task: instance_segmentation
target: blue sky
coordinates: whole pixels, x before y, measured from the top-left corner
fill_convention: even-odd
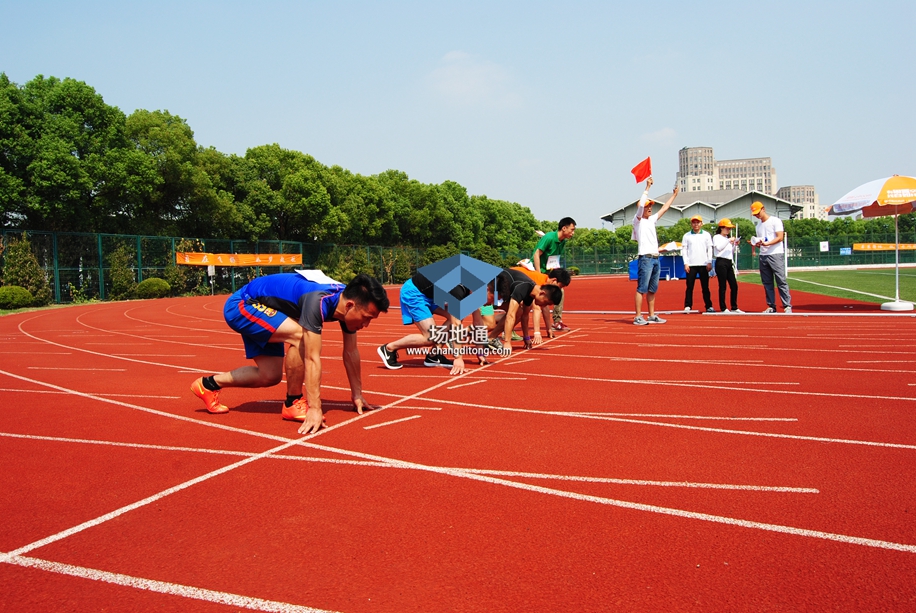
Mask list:
[[[187,120],[199,145],[242,155],[248,147],[274,143],[367,176],[395,168],[426,184],[454,180],[473,193],[520,203],[542,220],[572,215],[581,227],[602,227],[600,216],[635,198],[642,192],[628,170],[647,156],[652,156],[657,195],[673,187],[680,147],[712,146],[717,159],[771,156],[780,185],[813,184],[826,205],[863,182],[893,174],[916,175],[916,63],[911,41],[916,5],[912,0],[859,2],[636,2],[449,2],[203,2],[0,1],[0,70],[20,86],[40,74],[84,81],[127,115],[136,109],[166,110]]]

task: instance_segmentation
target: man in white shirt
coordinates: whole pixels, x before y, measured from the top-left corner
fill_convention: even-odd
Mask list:
[[[782,221],[776,217],[768,215],[763,204],[755,201],[751,206],[751,214],[757,218],[756,236],[751,242],[760,249],[759,256],[759,266],[761,281],[765,290],[766,300],[768,307],[763,313],[777,313],[776,308],[774,282],[779,291],[781,301],[784,308],[784,313],[792,314],[791,298],[787,281],[785,263],[784,228]]]
[[[678,187],[674,188],[673,194],[657,213],[652,213],[654,202],[649,199],[648,191],[654,182],[650,176],[646,182],[646,188],[639,202],[633,222],[632,240],[638,241],[637,286],[635,298],[635,314],[634,325],[646,325],[650,323],[662,324],[667,321],[657,316],[654,311],[655,295],[657,291],[660,271],[658,241],[656,227],[657,221],[670,207],[678,193]],[[648,318],[642,318],[641,311],[644,296],[647,302],[648,310]]]
[[[685,312],[690,312],[692,308],[694,289],[696,278],[699,277],[706,312],[714,312],[709,287],[709,272],[712,268],[712,239],[708,232],[702,230],[702,218],[699,214],[691,218],[691,231],[683,235],[681,252],[683,260],[686,276]]]

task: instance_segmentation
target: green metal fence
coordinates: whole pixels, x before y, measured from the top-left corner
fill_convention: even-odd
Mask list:
[[[362,271],[371,274],[386,284],[398,284],[409,278],[415,270],[426,263],[425,250],[407,247],[362,246],[272,241],[253,241],[33,231],[25,231],[41,267],[46,271],[55,302],[66,303],[81,299],[106,299],[111,295],[112,283],[110,257],[119,247],[130,251],[136,283],[151,277],[165,278],[180,293],[222,293],[234,291],[255,277],[291,269],[287,267],[261,267],[217,268],[215,277],[209,278],[205,267],[174,266],[176,250],[218,253],[301,254],[304,268],[319,268],[344,280]],[[859,242],[894,243],[894,235],[864,235],[823,238],[787,238],[789,267],[851,265],[864,266],[894,263],[895,251],[852,251],[852,244]],[[636,242],[608,248],[568,245],[565,266],[578,268],[582,275],[611,274],[627,274],[629,262],[636,257]],[[757,269],[757,258],[753,256],[749,245],[743,245],[738,260],[739,270]],[[499,253],[503,265],[510,265],[532,254],[506,251]],[[24,231],[3,230],[0,236],[5,244],[22,236]],[[916,251],[900,251],[900,263],[916,263]],[[900,243],[916,243],[916,233],[900,236]],[[822,250],[822,241],[828,241],[827,250]]]

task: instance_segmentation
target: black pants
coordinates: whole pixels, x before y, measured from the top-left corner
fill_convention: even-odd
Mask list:
[[[731,310],[738,310],[737,302],[738,288],[733,264],[732,260],[724,258],[715,258],[715,266],[716,276],[718,280],[719,298],[720,309],[724,312],[727,308],[726,303],[726,282],[730,290],[730,296]]]
[[[706,309],[712,308],[712,304],[709,287],[709,272],[704,264],[699,266],[690,266],[690,270],[686,274],[686,283],[685,308],[692,308],[694,287],[696,278],[699,277],[701,285],[704,303]]]

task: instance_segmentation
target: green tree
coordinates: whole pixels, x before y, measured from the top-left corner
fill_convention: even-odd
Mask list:
[[[0,203],[4,224],[45,230],[92,231],[98,218],[110,215],[118,202],[108,170],[126,144],[123,131],[125,118],[120,110],[107,104],[94,89],[82,82],[71,79],[44,78],[41,74],[21,88],[14,86],[3,73],[0,77],[0,185]]]
[[[41,266],[24,232],[21,239],[11,238],[3,252],[4,257],[3,286],[18,286],[26,289],[33,297],[35,306],[43,306],[49,304],[53,298],[46,272]]]

